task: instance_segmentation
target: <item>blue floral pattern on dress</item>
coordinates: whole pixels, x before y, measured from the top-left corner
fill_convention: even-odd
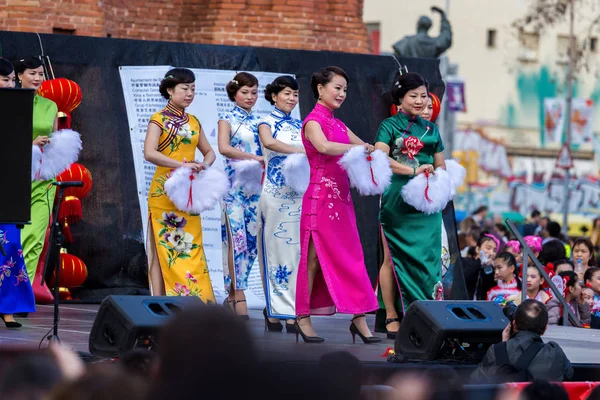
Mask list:
[[[284,185],[285,181],[282,170],[282,165],[286,158],[286,156],[280,155],[275,155],[275,153],[271,153],[268,161],[267,176],[268,181],[274,185],[280,187]]]
[[[232,281],[229,273],[228,262],[229,249],[231,244],[233,252],[235,275],[235,290],[245,290],[248,286],[248,278],[258,253],[257,244],[257,215],[259,194],[249,195],[241,188],[233,188],[234,171],[231,164],[234,160],[224,158],[225,171],[232,185],[232,189],[228,193],[223,200],[222,229],[223,267],[225,290],[229,291]],[[254,155],[263,156],[258,135],[258,125],[259,117],[242,109],[236,105],[230,112],[219,115],[219,120],[227,121],[231,127],[230,134],[230,144],[237,149]],[[228,232],[231,236],[231,243],[228,239]]]

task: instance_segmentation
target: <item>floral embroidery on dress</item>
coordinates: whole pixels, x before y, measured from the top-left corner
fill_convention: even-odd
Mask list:
[[[175,264],[178,259],[187,259],[191,257],[190,252],[200,247],[198,246],[200,245],[193,243],[195,237],[189,233],[184,231],[187,221],[183,216],[179,216],[174,212],[165,213],[162,216],[163,220],[157,220],[163,227],[159,232],[157,236],[161,238],[158,243],[161,246],[167,249],[168,253],[168,264],[169,268]]]
[[[198,286],[198,280],[189,272],[191,271],[186,271],[186,284],[182,284],[177,282],[174,287],[171,291],[167,292],[167,295],[172,296],[194,296],[201,297],[202,290]]]
[[[0,266],[0,287],[5,283],[5,279],[10,277],[12,273],[11,272],[11,268],[13,268],[16,264],[16,262],[11,257],[9,261],[4,265]]]
[[[270,273],[271,281],[274,287],[273,294],[280,296],[283,295],[282,291],[289,291],[289,277],[293,274],[293,269],[288,269],[287,265],[278,265],[270,267]]]

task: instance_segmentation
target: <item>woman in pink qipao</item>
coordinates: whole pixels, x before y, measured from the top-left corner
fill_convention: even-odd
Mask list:
[[[336,312],[355,314],[349,327],[353,340],[357,334],[365,343],[376,343],[382,339],[373,337],[366,323],[365,313],[379,308],[366,271],[363,253],[358,233],[347,173],[338,163],[342,155],[354,146],[365,146],[370,153],[375,147],[366,144],[333,115],[333,111],[339,108],[346,98],[348,75],[339,67],[328,67],[313,73],[310,86],[318,101],[314,109],[306,118],[302,130],[302,139],[310,166],[310,182],[303,199],[300,226],[301,250],[297,281],[296,306],[296,341],[300,334],[306,343],[321,343],[325,339],[317,336],[312,326],[310,315],[330,315]]]

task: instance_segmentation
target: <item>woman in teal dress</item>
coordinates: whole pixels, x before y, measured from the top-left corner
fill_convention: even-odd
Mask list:
[[[398,315],[403,314],[411,303],[417,300],[432,300],[441,299],[442,292],[441,261],[441,235],[442,217],[441,212],[429,215],[422,213],[404,202],[401,192],[403,187],[412,177],[424,173],[433,173],[436,167],[446,168],[443,153],[444,147],[436,125],[419,117],[428,103],[428,85],[424,78],[414,72],[402,75],[392,93],[395,103],[401,103],[398,114],[383,121],[378,130],[375,147],[389,154],[391,167],[393,172],[392,183],[382,196],[380,214],[380,220],[393,266],[390,278],[398,284],[398,294],[393,302],[383,298],[379,292],[379,307],[386,310],[386,322],[397,321]]]
[[[25,263],[30,281],[33,286],[39,259],[43,249],[46,232],[50,219],[50,215],[54,203],[55,189],[52,185],[54,178],[50,180],[36,180],[32,182],[31,217],[31,224],[25,226],[21,232],[21,239]],[[49,143],[51,133],[57,131],[57,117],[58,109],[56,103],[37,94],[34,98],[33,115],[33,144],[42,147]],[[38,90],[45,78],[43,67],[39,59],[32,57],[19,60],[15,64],[15,71],[22,88]]]

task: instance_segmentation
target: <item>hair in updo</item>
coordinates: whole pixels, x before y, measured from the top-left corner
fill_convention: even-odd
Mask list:
[[[240,89],[245,86],[249,87],[258,86],[258,79],[253,75],[249,73],[245,72],[238,72],[231,81],[227,84],[226,89],[229,99],[233,102],[235,102],[235,96]]]
[[[296,80],[291,76],[279,76],[271,83],[266,85],[265,92],[265,99],[274,106],[275,102],[272,98],[273,93],[276,95],[282,91],[287,88],[294,90],[298,90],[299,86]]]
[[[191,70],[184,68],[175,68],[168,71],[165,75],[160,84],[159,89],[160,93],[165,99],[169,100],[170,96],[167,89],[171,89],[175,87],[179,84],[189,84],[195,82],[195,74]]]
[[[401,75],[398,80],[398,81],[392,90],[391,94],[394,104],[400,104],[402,98],[410,91],[418,88],[425,85],[426,90],[429,91],[429,84],[422,76],[417,73],[410,72]]]
[[[345,71],[340,68],[336,66],[328,66],[317,71],[312,74],[311,81],[310,85],[313,93],[314,98],[319,99],[318,85],[320,84],[324,86],[332,81],[333,77],[337,75],[343,77],[346,81],[347,85],[350,81],[349,78]]]
[[[26,57],[28,58],[21,59],[15,62],[14,65],[14,70],[16,75],[23,73],[25,70],[30,69],[36,69],[43,65],[42,64],[42,63],[38,58],[34,57]]]
[[[4,58],[0,57],[0,75],[3,76],[7,76],[11,74],[14,70],[14,68],[11,62]]]

